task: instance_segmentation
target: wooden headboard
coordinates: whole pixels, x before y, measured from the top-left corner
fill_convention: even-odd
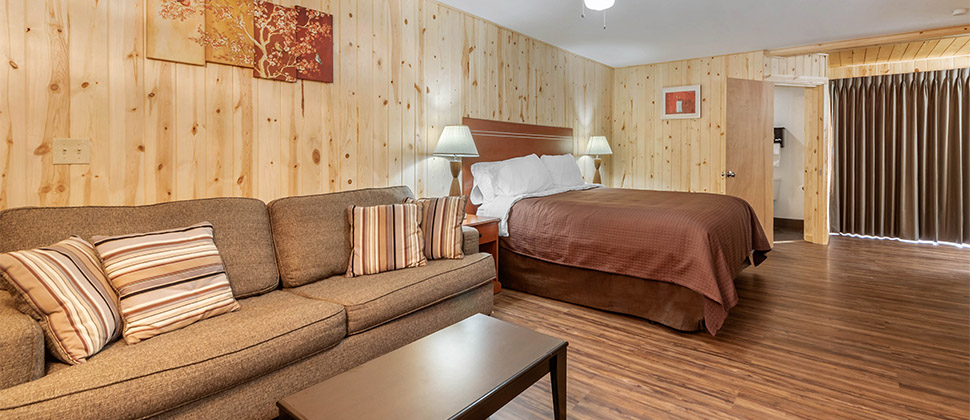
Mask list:
[[[470,167],[477,162],[488,162],[499,161],[527,155],[534,153],[540,156],[545,155],[556,155],[572,153],[574,145],[573,128],[567,128],[504,122],[470,118],[463,118],[463,124],[469,127],[480,156],[475,158],[462,158],[462,191],[463,195],[469,195],[474,185]],[[475,214],[478,206],[474,205],[469,201],[466,209],[466,213]]]

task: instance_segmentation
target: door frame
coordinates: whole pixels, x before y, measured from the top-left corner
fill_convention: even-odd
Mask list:
[[[776,86],[799,87],[804,88],[805,104],[805,121],[804,138],[805,144],[804,159],[804,240],[811,243],[828,245],[830,235],[830,216],[829,207],[831,184],[831,164],[833,151],[831,117],[831,104],[827,78],[805,82],[786,80],[774,80]],[[773,81],[769,76],[765,81]]]

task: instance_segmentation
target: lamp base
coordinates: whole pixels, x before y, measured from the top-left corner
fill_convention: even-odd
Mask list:
[[[603,160],[598,157],[597,157],[595,158],[594,159],[594,166],[595,170],[594,172],[593,183],[597,184],[601,184],[602,182],[601,176],[600,173],[600,168]]]
[[[450,161],[450,167],[453,178],[450,189],[449,196],[458,196],[462,195],[461,187],[460,185],[459,176],[461,172],[462,163],[460,158]]]

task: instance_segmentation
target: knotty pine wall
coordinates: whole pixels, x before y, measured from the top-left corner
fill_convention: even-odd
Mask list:
[[[7,0],[0,5],[0,146],[0,207],[72,205],[126,205],[215,196],[246,196],[269,200],[283,196],[402,184],[410,186],[418,196],[446,195],[451,178],[446,160],[430,156],[443,126],[460,123],[462,116],[574,127],[578,155],[590,135],[611,135],[613,69],[428,0],[278,0],[283,5],[299,4],[332,13],[335,18],[335,83],[300,82],[293,84],[252,78],[252,70],[209,63],[204,67],[144,59],[144,0]],[[52,166],[51,140],[62,136],[92,139],[91,165]],[[581,164],[591,178],[591,160],[582,157]],[[604,164],[606,183],[609,179],[609,159]]]
[[[758,51],[621,68],[615,70],[613,117],[613,185],[617,187],[700,192],[725,193],[725,179],[720,175],[725,169],[726,89],[728,77],[755,80],[778,79],[787,82],[806,80],[820,80],[823,86],[806,88],[806,143],[805,166],[806,179],[805,240],[817,243],[828,243],[828,188],[830,133],[826,93],[825,55],[821,54],[778,60]],[[701,85],[701,119],[661,120],[660,113],[662,87]]]
[[[613,182],[616,187],[650,189],[725,193],[724,179],[719,175],[724,169],[725,152],[724,148],[726,111],[725,104],[726,81],[727,77],[760,80],[764,77],[764,53],[760,51],[747,53],[693,59],[621,68],[615,70],[613,141]],[[701,85],[701,119],[660,119],[662,87]]]
[[[828,81],[828,54],[819,53],[812,54],[782,57],[764,56],[764,80],[773,82],[777,85],[796,86],[806,87],[811,86],[826,85]]]

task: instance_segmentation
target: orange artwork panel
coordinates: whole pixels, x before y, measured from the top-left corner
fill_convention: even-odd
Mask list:
[[[146,56],[151,59],[199,65],[205,65],[205,49],[202,44],[198,42],[198,36],[204,32],[205,18],[205,0],[146,0]]]
[[[207,0],[205,8],[205,31],[198,40],[205,46],[205,61],[243,67],[253,67],[255,37],[253,36],[255,0]]]

